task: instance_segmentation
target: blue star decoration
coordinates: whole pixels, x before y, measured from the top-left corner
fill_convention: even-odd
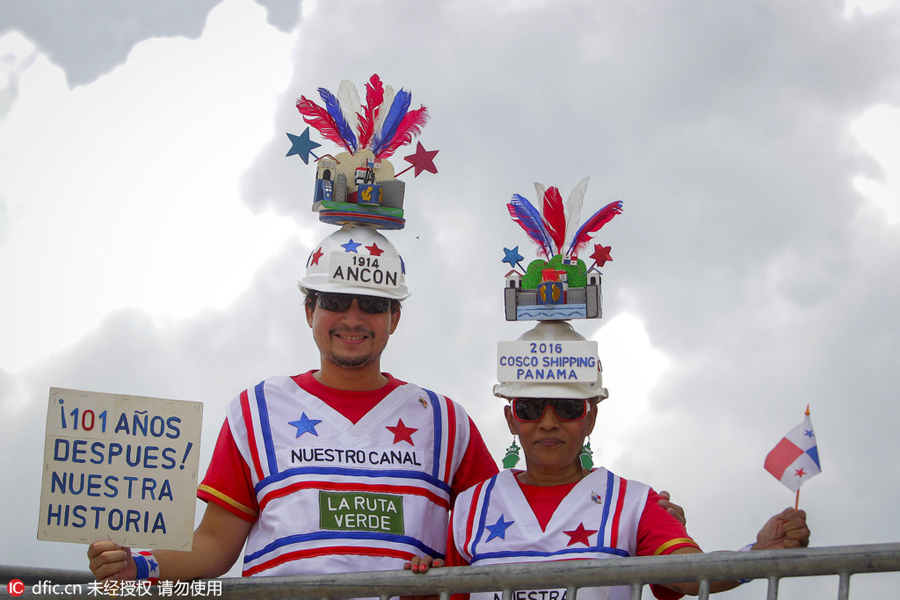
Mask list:
[[[511,267],[516,268],[514,267],[525,258],[519,252],[519,246],[517,246],[513,249],[509,249],[504,247],[505,258],[501,261],[505,263],[509,263]]]
[[[315,426],[322,422],[321,420],[309,419],[305,413],[303,412],[300,420],[289,422],[289,424],[297,428],[297,432],[295,437],[299,437],[305,433],[311,433],[316,436],[318,436]]]
[[[285,156],[298,155],[302,159],[305,164],[308,164],[309,153],[315,148],[322,145],[309,139],[309,127],[299,136],[288,133],[287,134],[293,146]]]
[[[813,431],[811,430],[803,430],[805,431],[804,435],[809,438],[813,438],[815,437]]]
[[[505,522],[503,513],[501,515],[495,524],[485,526],[491,532],[486,542],[498,537],[505,540],[505,535],[506,529],[514,523],[514,521]]]

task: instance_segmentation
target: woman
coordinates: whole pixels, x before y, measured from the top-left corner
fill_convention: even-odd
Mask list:
[[[508,469],[464,492],[457,498],[453,513],[447,565],[473,564],[482,565],[570,559],[604,559],[632,556],[702,553],[701,549],[688,535],[683,524],[659,505],[660,496],[644,484],[616,476],[604,468],[586,469],[579,457],[596,421],[598,402],[607,396],[605,388],[581,383],[529,384],[518,383],[495,386],[495,394],[510,400],[504,411],[510,432],[519,438],[526,461],[526,470]],[[809,533],[804,512],[788,509],[768,521],[749,550],[799,547],[808,545]],[[650,586],[657,598],[678,598],[685,594],[699,594],[698,582]],[[629,586],[606,588],[579,589],[578,599],[591,598],[627,599],[632,596]],[[711,592],[725,591],[741,584],[737,581],[719,581],[711,584]],[[412,560],[410,567],[414,572],[426,572],[431,560]],[[539,395],[513,395],[509,393],[543,392]],[[475,594],[490,599],[495,595]]]

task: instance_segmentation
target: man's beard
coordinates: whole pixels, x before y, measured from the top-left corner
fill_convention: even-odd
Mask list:
[[[349,369],[361,369],[372,363],[376,358],[373,352],[364,355],[350,356],[345,356],[332,352],[328,354],[327,359],[335,365],[342,368]],[[338,333],[349,336],[358,335],[365,335],[374,338],[374,333],[367,328],[362,327],[352,328],[340,327],[334,329],[329,332],[332,338],[337,337]]]
[[[372,356],[345,357],[333,354],[328,355],[328,359],[337,366],[347,369],[361,369],[372,362]]]

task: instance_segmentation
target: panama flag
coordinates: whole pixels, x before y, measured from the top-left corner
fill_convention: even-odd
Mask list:
[[[811,477],[820,473],[821,469],[817,449],[817,443],[807,408],[806,415],[803,422],[791,430],[766,457],[764,468],[791,490],[797,492],[802,484]]]

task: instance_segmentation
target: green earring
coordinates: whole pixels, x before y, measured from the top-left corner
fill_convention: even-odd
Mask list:
[[[510,469],[516,466],[520,459],[519,451],[520,447],[517,445],[515,437],[514,438],[511,445],[506,450],[506,454],[502,461],[503,467],[506,469]]]
[[[590,444],[590,440],[588,439],[582,448],[581,453],[579,457],[583,468],[587,470],[591,470],[593,466],[592,454],[593,454]]]

